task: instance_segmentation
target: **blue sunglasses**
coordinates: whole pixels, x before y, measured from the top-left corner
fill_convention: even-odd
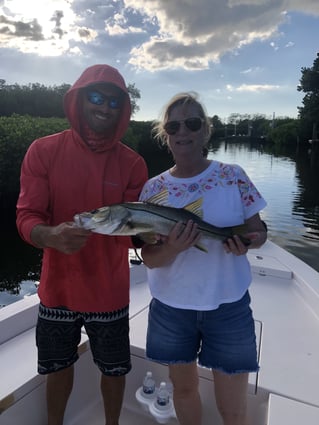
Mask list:
[[[110,109],[119,109],[121,106],[121,101],[119,97],[113,96],[108,96],[101,93],[97,91],[87,91],[86,96],[88,101],[92,104],[100,106],[107,102],[107,104]]]

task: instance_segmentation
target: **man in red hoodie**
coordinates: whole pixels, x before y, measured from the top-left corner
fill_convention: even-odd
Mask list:
[[[47,395],[48,425],[62,425],[66,405],[73,386],[73,366],[78,358],[77,349],[80,339],[80,327],[84,326],[89,337],[94,361],[102,372],[101,385],[107,425],[118,425],[125,384],[125,375],[131,368],[129,344],[128,308],[129,302],[129,279],[128,248],[133,246],[130,238],[100,235],[75,227],[72,221],[76,213],[127,201],[136,201],[143,185],[147,179],[147,167],[141,156],[119,141],[128,128],[131,112],[131,105],[125,82],[117,70],[107,65],[95,65],[87,68],[65,95],[64,106],[71,129],[35,140],[28,149],[21,168],[21,188],[17,206],[17,227],[22,238],[27,242],[44,250],[39,289],[40,304],[36,335],[38,351],[38,370],[40,374],[47,374]]]

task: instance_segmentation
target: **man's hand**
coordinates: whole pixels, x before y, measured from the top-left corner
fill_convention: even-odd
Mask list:
[[[35,245],[36,245],[40,248],[53,248],[65,254],[72,254],[84,247],[92,231],[84,229],[75,226],[73,222],[65,222],[56,226],[36,225],[31,232],[31,238]]]

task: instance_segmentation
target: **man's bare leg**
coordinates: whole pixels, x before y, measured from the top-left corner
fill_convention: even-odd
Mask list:
[[[106,425],[119,425],[119,419],[121,411],[123,401],[125,385],[125,376],[108,376],[102,375],[101,380],[101,389],[104,405],[105,415],[106,421]]]
[[[72,366],[57,372],[50,373],[47,377],[47,403],[48,421],[48,425],[63,425],[63,420],[66,407],[73,385],[74,368]]]

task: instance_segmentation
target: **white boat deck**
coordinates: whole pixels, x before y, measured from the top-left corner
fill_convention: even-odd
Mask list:
[[[268,243],[260,250],[250,251],[249,255],[254,277],[250,290],[256,326],[256,332],[260,348],[260,372],[250,375],[249,398],[249,408],[253,425],[301,425],[319,425],[319,274],[299,260],[272,243]],[[37,312],[37,296],[33,295],[27,299],[19,301],[0,310],[0,425],[45,425],[44,378],[36,373],[36,353],[34,330]],[[157,382],[168,379],[166,366],[153,363],[145,360],[145,346],[148,306],[150,298],[144,265],[131,267],[131,290],[130,321],[133,370],[128,376],[124,408],[121,419],[121,425],[132,424],[146,425],[156,423],[155,419],[141,408],[135,397],[136,390],[140,386],[146,370],[152,370]],[[76,367],[76,381],[66,415],[65,425],[100,424],[103,413],[98,386],[99,374],[91,359],[86,336],[84,332],[80,349],[81,357]],[[204,409],[204,424],[220,424],[212,398],[213,392],[211,371],[200,368],[200,386]],[[170,419],[168,424],[177,424],[176,419]],[[86,407],[79,412],[78,405]],[[35,408],[31,409],[32,402]]]

